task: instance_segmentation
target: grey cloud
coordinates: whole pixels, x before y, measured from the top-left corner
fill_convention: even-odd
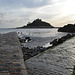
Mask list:
[[[6,15],[6,13],[1,13],[0,11],[0,28],[2,24],[3,25],[7,25],[10,24],[10,28],[13,23],[13,25],[18,24],[16,25],[20,24],[21,26],[21,23],[24,23],[24,25],[29,18],[27,16],[23,17],[20,16],[12,17],[12,15],[8,14],[10,15]],[[10,18],[10,19],[9,20],[9,18]]]
[[[47,2],[52,0],[40,0],[42,1],[38,0],[0,0],[0,7],[5,7],[9,8],[12,7],[13,9],[13,7],[17,8],[22,7],[26,7],[31,8],[43,6],[49,3]]]
[[[4,13],[0,13],[0,19],[4,18]]]

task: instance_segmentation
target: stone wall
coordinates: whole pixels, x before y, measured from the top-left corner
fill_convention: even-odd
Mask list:
[[[17,34],[16,32],[9,32],[11,33],[1,34],[0,35],[0,75],[27,75],[26,70],[24,63],[22,51],[20,47],[20,45]]]

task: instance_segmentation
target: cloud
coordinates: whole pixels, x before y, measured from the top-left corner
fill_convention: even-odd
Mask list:
[[[33,8],[43,6],[48,4],[48,0],[0,0],[0,7],[12,8],[16,7],[15,8],[25,7],[29,8]]]
[[[22,26],[28,22],[27,20],[29,19],[28,16],[23,16],[25,17],[19,16],[17,16],[13,14],[6,13],[0,12],[0,27],[16,27],[22,25]]]
[[[74,22],[75,18],[70,14],[74,14],[75,12],[74,10],[75,8],[74,9],[75,4],[74,6],[75,1],[73,0],[72,1],[68,0],[0,0],[0,28],[2,24],[4,28],[5,27],[8,27],[6,26],[11,27],[22,26],[27,24],[28,22],[32,22],[34,19],[39,18],[43,19],[43,20],[48,22],[55,26],[63,26],[61,25],[67,23],[67,21],[71,22],[69,23]],[[70,18],[68,17],[69,15],[70,17]],[[73,22],[72,20],[73,17]],[[71,1],[71,5],[70,3]]]

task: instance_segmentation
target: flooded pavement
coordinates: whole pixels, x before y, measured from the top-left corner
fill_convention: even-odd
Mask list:
[[[42,53],[41,53],[38,55],[30,59],[25,62],[26,68],[28,72],[28,75],[72,75],[74,64],[75,66],[75,37],[73,38],[69,40],[68,40],[62,44],[59,45],[51,49],[49,49],[46,51]]]

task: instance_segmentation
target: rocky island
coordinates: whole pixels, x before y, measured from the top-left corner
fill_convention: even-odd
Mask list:
[[[28,22],[28,24],[23,26],[24,27],[16,27],[19,28],[54,28],[52,25],[48,23],[41,20],[41,19],[37,19],[32,22],[33,23]]]
[[[69,25],[65,25],[65,26],[58,29],[58,32],[64,32],[75,33],[75,24],[67,24]]]

